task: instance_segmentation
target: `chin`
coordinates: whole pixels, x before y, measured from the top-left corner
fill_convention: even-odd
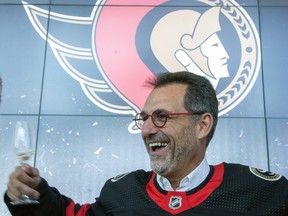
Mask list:
[[[168,167],[165,163],[164,166],[162,163],[162,165],[158,163],[151,163],[151,169],[158,174],[163,176],[164,175],[168,173],[169,171],[169,166],[170,168],[169,164]]]

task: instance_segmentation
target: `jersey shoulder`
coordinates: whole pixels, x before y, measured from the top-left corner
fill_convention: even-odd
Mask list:
[[[140,170],[136,170],[136,171],[129,172],[117,175],[107,180],[104,186],[105,189],[105,187],[122,188],[126,188],[128,184],[131,187],[139,187],[137,186],[145,187],[151,177],[153,172],[151,171]]]
[[[272,182],[279,181],[288,184],[288,180],[283,176],[277,173],[276,173],[253,167],[239,164],[228,163],[224,163],[225,170],[226,176],[237,176],[240,178],[244,178],[253,179],[261,181],[263,180],[268,182]]]

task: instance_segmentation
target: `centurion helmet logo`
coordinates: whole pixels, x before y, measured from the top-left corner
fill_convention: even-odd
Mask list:
[[[178,196],[174,196],[170,197],[169,207],[174,210],[181,208],[182,204],[182,197]]]
[[[127,0],[96,0],[89,16],[73,16],[48,10],[40,5],[35,6],[22,1],[25,10],[34,28],[41,37],[47,41],[56,58],[66,73],[78,82],[80,87],[90,101],[98,107],[108,112],[120,115],[133,116],[140,111],[151,89],[143,88],[143,84],[146,79],[163,71],[188,71],[204,76],[209,79],[215,88],[219,102],[219,112],[220,116],[235,108],[247,95],[253,86],[258,76],[261,60],[259,35],[252,20],[243,7],[233,0],[196,0],[192,1],[182,0],[153,0],[153,5],[146,0],[136,0],[132,6],[127,7]],[[75,29],[75,33],[82,33],[74,40],[70,40],[74,35],[63,32],[57,37],[60,33],[54,30],[64,28]],[[129,133],[139,133],[138,129],[133,122],[128,126]],[[49,33],[45,26],[47,22],[42,22],[49,18],[49,25],[62,25],[58,28],[50,28]],[[111,7],[111,5],[125,5],[122,7]],[[79,66],[85,62],[85,68]],[[138,7],[148,4],[148,7]]]

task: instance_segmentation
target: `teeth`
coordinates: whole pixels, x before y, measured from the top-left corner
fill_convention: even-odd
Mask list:
[[[163,147],[167,146],[167,143],[150,143],[149,146],[152,147]]]

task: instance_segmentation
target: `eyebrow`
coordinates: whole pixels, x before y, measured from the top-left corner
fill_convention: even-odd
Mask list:
[[[158,109],[154,110],[151,114],[155,112],[157,112],[161,113],[162,112],[169,113],[169,111],[163,108]],[[142,110],[140,113],[141,117],[143,115],[149,115],[144,111]]]

